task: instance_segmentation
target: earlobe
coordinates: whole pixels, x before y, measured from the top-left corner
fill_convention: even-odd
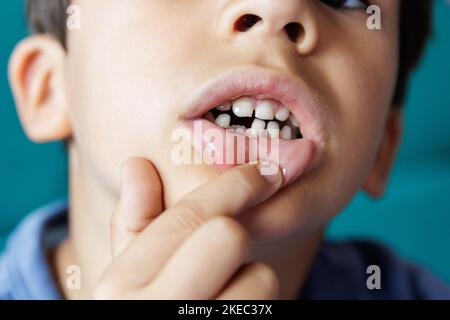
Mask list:
[[[17,109],[22,125],[30,140],[37,142],[47,142],[65,139],[72,135],[67,111],[67,103],[64,76],[64,67],[65,53],[64,49],[58,41],[50,37],[38,35],[27,38],[17,46],[11,56],[9,63],[9,78]]]
[[[364,185],[364,189],[366,193],[375,198],[381,197],[385,192],[386,187],[394,162],[401,141],[402,133],[402,113],[399,109],[394,107],[389,114],[381,144],[378,151],[376,159],[371,169]]]

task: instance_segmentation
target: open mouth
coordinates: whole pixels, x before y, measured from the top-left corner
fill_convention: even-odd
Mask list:
[[[203,118],[225,129],[231,130],[238,134],[243,134],[253,138],[258,136],[269,137],[272,139],[278,139],[289,140],[302,139],[302,135],[299,122],[287,107],[277,100],[265,98],[261,96],[243,96],[231,101],[227,101],[222,103],[204,115]]]
[[[212,80],[199,90],[195,97],[187,106],[187,111],[181,117],[182,123],[187,125],[192,137],[192,146],[197,153],[203,156],[206,151],[213,151],[221,159],[232,159],[231,163],[213,161],[206,164],[214,164],[221,172],[243,163],[236,160],[235,153],[244,154],[245,163],[257,160],[269,160],[280,167],[284,175],[284,185],[289,184],[316,165],[324,151],[326,138],[324,121],[325,117],[318,98],[304,80],[290,74],[259,67],[249,67],[231,71]],[[265,154],[258,154],[256,159],[251,156],[254,149],[270,151]],[[235,144],[236,140],[241,140],[245,139],[245,144]],[[215,138],[211,138],[211,133],[218,133]]]

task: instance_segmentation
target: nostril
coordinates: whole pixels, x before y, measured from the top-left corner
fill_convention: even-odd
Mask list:
[[[245,32],[249,30],[254,26],[260,21],[262,20],[259,16],[251,14],[246,14],[242,16],[236,21],[234,28],[238,31],[241,32]]]
[[[294,42],[297,42],[301,35],[303,29],[301,25],[298,23],[290,23],[285,26],[285,30],[290,40]]]

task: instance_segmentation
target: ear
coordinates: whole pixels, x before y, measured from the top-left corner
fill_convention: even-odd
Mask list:
[[[67,138],[72,134],[67,115],[67,104],[65,84],[65,50],[57,40],[49,36],[37,35],[25,39],[18,44],[11,56],[9,63],[9,78],[15,101],[16,106],[23,128],[30,140],[37,142],[46,142],[59,140]]]
[[[364,190],[371,196],[375,198],[379,198],[384,194],[388,180],[401,140],[403,128],[403,122],[401,108],[394,107],[390,110],[381,144],[378,151],[376,159],[370,171],[364,186]]]

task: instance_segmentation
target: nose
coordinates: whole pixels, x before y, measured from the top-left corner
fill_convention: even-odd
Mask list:
[[[219,24],[226,35],[230,37],[250,37],[257,36],[261,37],[283,39],[295,46],[299,54],[305,55],[311,53],[318,44],[319,34],[316,18],[315,18],[311,7],[307,0],[231,0],[226,3],[221,12],[219,20]]]

